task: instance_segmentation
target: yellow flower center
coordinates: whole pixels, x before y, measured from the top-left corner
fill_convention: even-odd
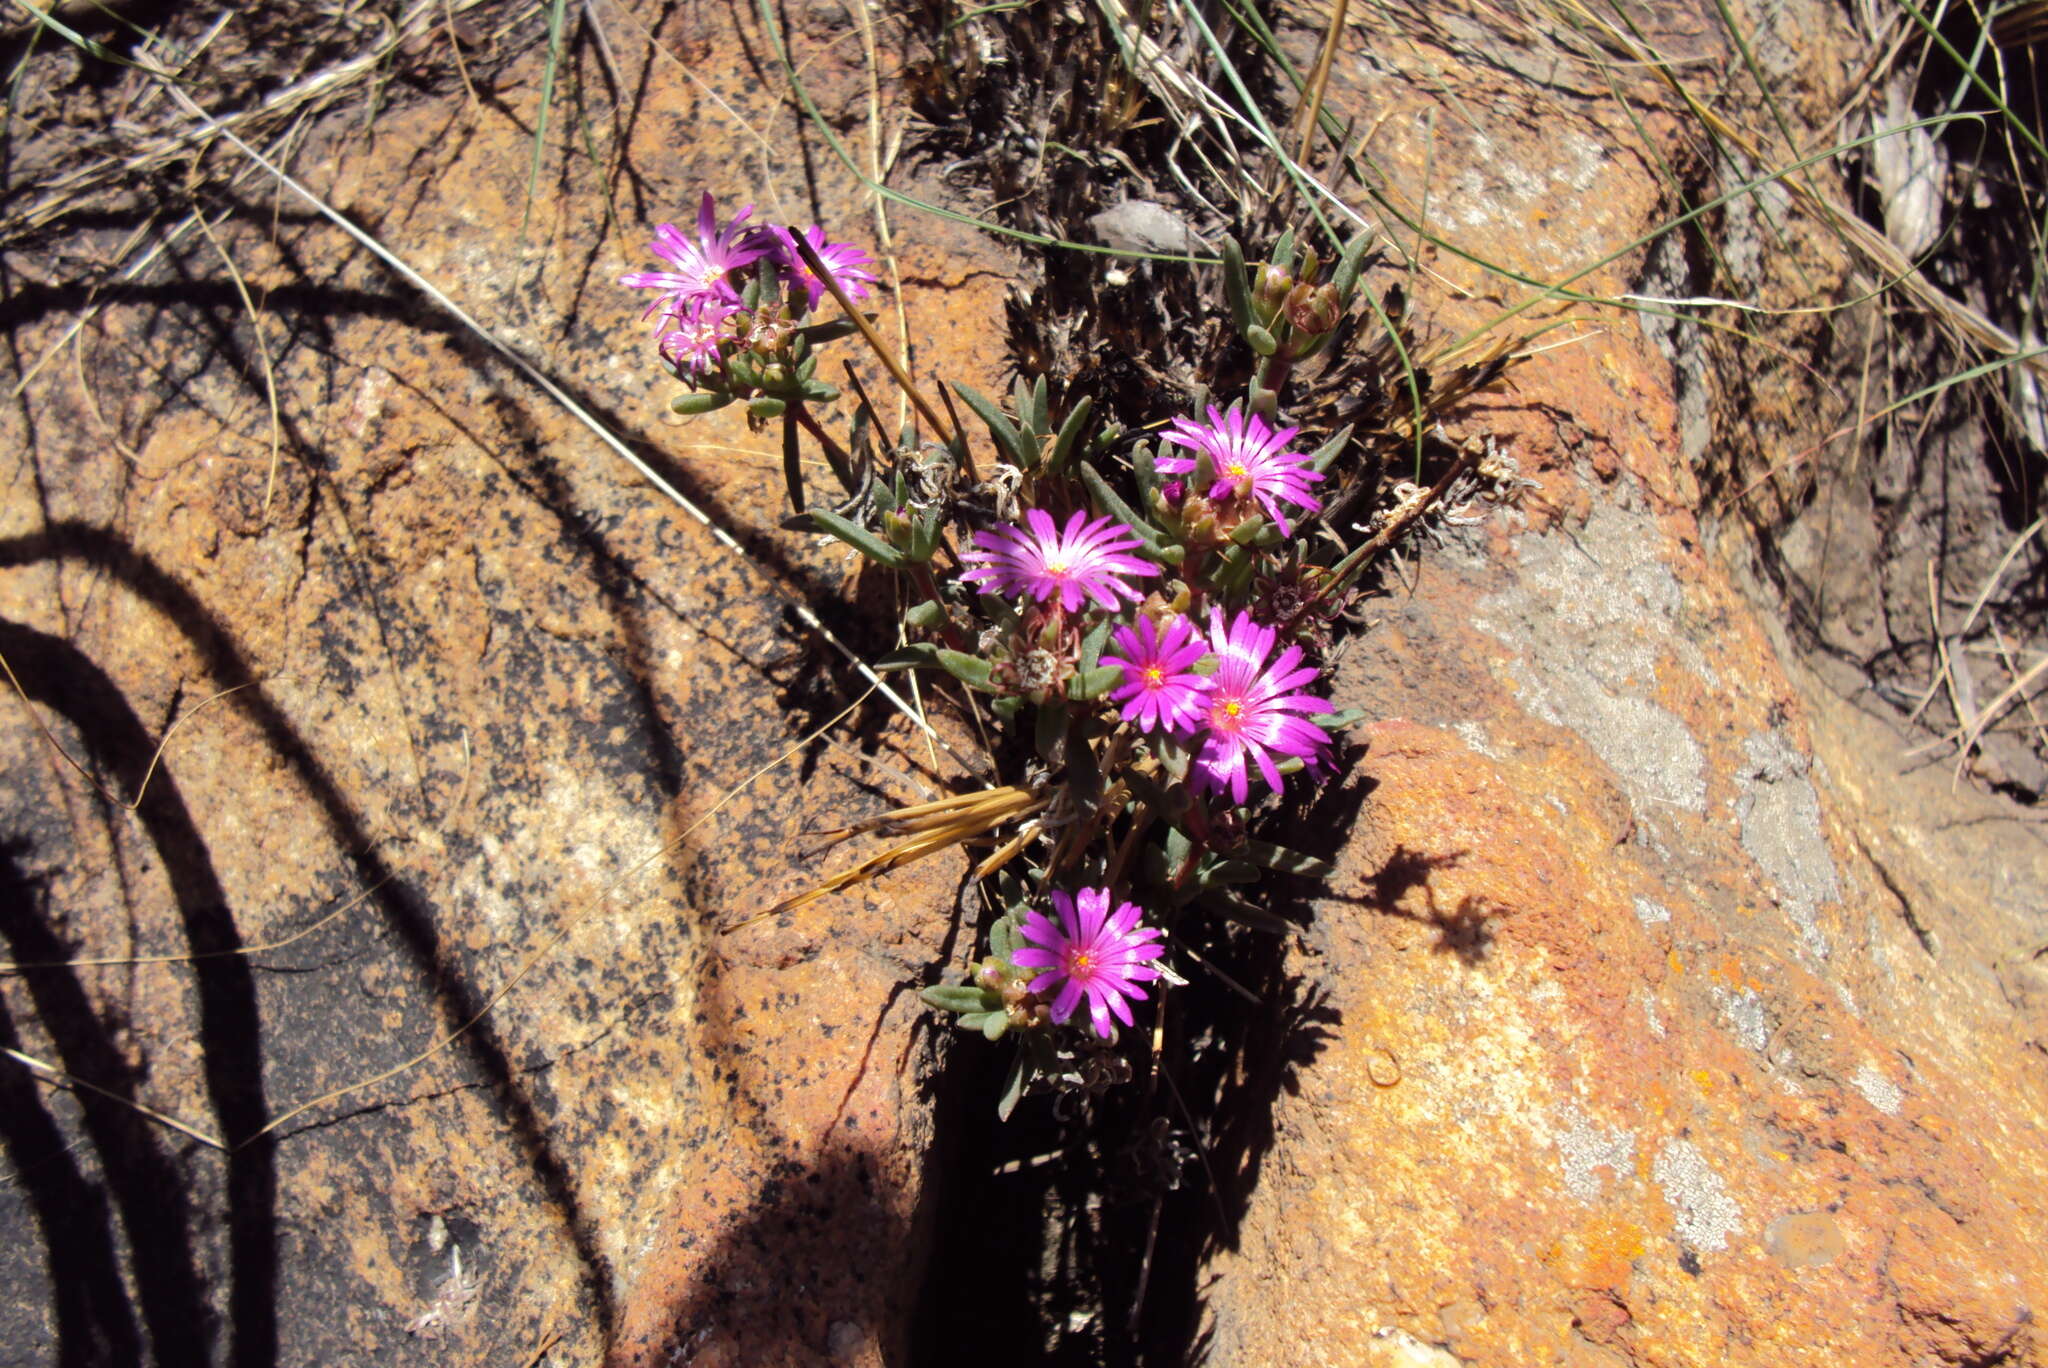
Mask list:
[[[1240,716],[1242,712],[1242,704],[1235,699],[1224,702],[1223,711],[1227,717],[1234,719]]]
[[[1070,957],[1070,970],[1073,976],[1085,976],[1091,971],[1093,960],[1091,953],[1084,951],[1077,951]]]
[[[1226,468],[1226,474],[1234,479],[1243,479],[1247,474],[1247,467],[1242,460],[1231,462]]]
[[[1065,577],[1069,571],[1068,562],[1062,558],[1049,558],[1044,563],[1045,572],[1050,576],[1056,578]]]
[[[1151,686],[1158,687],[1163,683],[1163,672],[1161,667],[1155,665],[1144,670],[1143,674],[1144,678]]]

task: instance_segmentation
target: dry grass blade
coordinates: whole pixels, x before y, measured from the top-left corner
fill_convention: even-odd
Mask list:
[[[1304,166],[1308,165],[1310,148],[1321,114],[1336,48],[1347,21],[1348,0],[1337,0],[1309,80],[1309,93],[1302,105],[1295,160]]]
[[[2015,679],[1992,700],[1979,709],[1973,722],[1951,734],[1958,737],[1959,751],[1951,785],[1959,783],[1970,753],[1979,743],[1986,730],[2018,700],[2029,697],[2028,691],[2048,674],[2048,656],[2044,656]]]
[[[1954,635],[1958,639],[1966,637],[2005,574],[2030,539],[2048,527],[2048,515],[2041,515],[2015,538],[1991,573],[1985,579],[1962,625]],[[1943,658],[1941,667],[1935,679],[1931,681],[1909,715],[1909,719],[1918,717],[1948,678],[1949,665],[1945,655],[1946,647],[1942,644]],[[1934,567],[1931,559],[1928,565],[1930,612],[1934,613]],[[1935,638],[1939,645],[1944,639],[1937,620],[1935,624]]]
[[[216,691],[180,717],[168,728],[153,754],[133,797],[122,800],[100,783],[90,770],[61,744],[42,719],[4,654],[0,654],[0,672],[4,672],[13,691],[47,745],[89,784],[107,802],[130,813],[140,805],[164,753],[177,732],[214,702],[254,685],[257,681],[250,681]]]
[[[1958,334],[1981,347],[2027,367],[2036,374],[2048,378],[2048,360],[1974,308],[1939,289],[1888,238],[1855,213],[1818,192],[1805,177],[1782,176],[1778,183],[1857,251],[1884,278],[1894,282]],[[1692,116],[1758,166],[1770,164],[1760,144],[1697,99],[1679,78],[1672,61],[1576,0],[1552,0],[1628,58],[1644,67],[1683,102]]]
[[[843,830],[840,839],[871,830],[893,835],[913,832],[909,839],[869,857],[811,887],[758,912],[720,928],[722,933],[734,932],[934,854],[986,836],[1007,822],[1034,817],[1050,806],[1052,800],[1029,788],[1005,786],[901,809]]]
[[[229,1153],[233,1148],[222,1139],[167,1114],[11,1048],[0,1049],[0,1053],[29,1069],[37,1078],[48,1084],[85,1090],[129,1108],[149,1119],[166,1126],[216,1150]]]
[[[219,118],[219,125],[254,136],[328,107],[386,64],[397,51],[487,0],[415,0],[394,23],[379,26],[380,37],[354,55]],[[192,128],[142,139],[128,156],[95,159],[47,182],[41,199],[26,209],[0,219],[0,243],[9,242],[48,226],[101,187],[132,183],[193,157],[194,147],[209,130]],[[233,9],[221,14],[212,31],[172,69],[144,53],[132,63],[160,80],[177,80],[215,33],[235,16]],[[13,1],[36,22],[55,28],[52,20],[24,0]]]
[[[195,209],[194,221],[221,259],[248,314],[261,361],[270,420],[271,448],[263,508],[267,516],[273,500],[281,446],[281,426],[274,369],[268,342],[262,327],[262,318],[239,270],[202,213]]]
[[[910,374],[840,285],[831,269],[801,231],[788,235],[807,267],[826,288],[901,389],[947,447],[957,446],[967,464],[968,475],[978,484],[981,477],[963,437],[945,421],[918,388]]]

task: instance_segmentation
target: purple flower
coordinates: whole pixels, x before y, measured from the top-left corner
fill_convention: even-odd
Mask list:
[[[1141,543],[1127,525],[1113,522],[1107,515],[1087,523],[1085,509],[1075,511],[1063,529],[1058,529],[1050,515],[1036,508],[1026,511],[1029,532],[1011,525],[974,533],[974,549],[961,552],[961,561],[970,564],[960,578],[1001,594],[1028,593],[1039,602],[1057,596],[1064,611],[1074,612],[1088,599],[1111,612],[1141,596],[1118,577],[1158,575],[1159,567],[1123,553]]]
[[[1176,614],[1160,632],[1150,618],[1140,615],[1135,626],[1120,627],[1113,635],[1113,643],[1121,655],[1102,655],[1102,663],[1122,666],[1124,681],[1110,696],[1122,704],[1122,717],[1142,730],[1191,731],[1200,726],[1209,681],[1191,668],[1209,649],[1192,622]]]
[[[804,231],[804,237],[850,299],[861,300],[869,297],[868,285],[879,282],[873,268],[876,263],[860,248],[851,244],[825,242],[823,228],[814,224]],[[766,231],[773,235],[774,258],[790,283],[792,296],[799,289],[805,294],[807,311],[816,311],[827,292],[825,285],[808,267],[797,250],[791,229],[775,225]]]
[[[682,313],[670,315],[679,326],[661,333],[658,340],[658,350],[680,373],[700,373],[716,366],[721,359],[720,343],[727,340],[724,330],[725,322],[740,311],[737,307],[714,297],[701,296],[689,303]]]
[[[1051,895],[1059,923],[1035,909],[1027,913],[1020,929],[1023,938],[1036,944],[1015,951],[1010,958],[1017,967],[1045,970],[1029,983],[1031,993],[1041,993],[1062,982],[1051,1011],[1056,1022],[1065,1023],[1086,995],[1093,1029],[1104,1040],[1112,1036],[1111,1013],[1126,1026],[1134,1025],[1127,999],[1146,1000],[1148,996],[1137,984],[1159,978],[1160,970],[1149,962],[1163,954],[1160,929],[1138,926],[1142,911],[1135,903],[1123,902],[1111,917],[1108,888],[1081,889],[1073,897],[1056,889]]]
[[[1324,477],[1308,468],[1310,457],[1287,449],[1287,444],[1299,431],[1298,426],[1272,430],[1257,413],[1247,417],[1235,404],[1226,415],[1210,405],[1207,427],[1181,417],[1173,420],[1172,429],[1162,435],[1164,441],[1210,454],[1216,477],[1204,496],[1219,503],[1242,489],[1287,536],[1293,531],[1280,505],[1283,500],[1309,512],[1321,506],[1308,487]],[[1155,465],[1160,472],[1179,474],[1194,471],[1198,462],[1192,457],[1161,455]]]
[[[769,253],[771,245],[759,230],[740,227],[752,212],[751,204],[723,227],[718,226],[711,194],[707,190],[702,197],[698,217],[698,242],[692,243],[671,223],[658,224],[649,251],[674,267],[674,271],[633,272],[620,277],[620,283],[629,287],[654,289],[660,292],[646,312],[681,317],[697,299],[712,298],[737,305],[740,295],[728,277],[730,272],[747,267]]]
[[[1192,771],[1198,789],[1228,790],[1234,804],[1248,801],[1247,755],[1255,762],[1267,784],[1277,792],[1284,785],[1273,756],[1298,757],[1312,765],[1322,763],[1330,735],[1305,717],[1331,712],[1328,700],[1293,691],[1315,679],[1319,671],[1301,666],[1302,648],[1290,644],[1269,668],[1265,663],[1276,639],[1275,629],[1258,625],[1249,614],[1241,611],[1226,632],[1221,609],[1211,607],[1209,644],[1220,660],[1204,702],[1206,732]]]

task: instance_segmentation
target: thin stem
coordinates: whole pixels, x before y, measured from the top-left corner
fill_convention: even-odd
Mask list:
[[[958,441],[948,426],[917,387],[907,371],[839,284],[830,269],[802,233],[792,233],[790,237],[807,267],[823,284],[925,419],[950,447]],[[966,455],[969,472],[978,484],[981,480],[970,455]],[[967,453],[963,443],[959,449]]]

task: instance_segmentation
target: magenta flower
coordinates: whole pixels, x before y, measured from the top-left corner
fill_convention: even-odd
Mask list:
[[[879,282],[873,268],[877,264],[862,249],[851,244],[825,242],[823,228],[814,224],[805,231],[805,238],[851,300],[863,300],[869,297],[868,285]],[[775,260],[790,282],[792,298],[798,289],[805,293],[807,310],[816,311],[827,292],[825,285],[808,267],[796,248],[791,229],[775,225],[766,231],[772,235]]]
[[[1085,994],[1094,1031],[1105,1040],[1112,1036],[1111,1013],[1127,1027],[1134,1023],[1127,999],[1146,1000],[1148,996],[1137,984],[1159,978],[1160,970],[1149,962],[1163,954],[1160,929],[1138,926],[1142,911],[1135,903],[1125,902],[1110,916],[1108,888],[1081,889],[1073,897],[1057,889],[1050,895],[1060,920],[1056,923],[1035,909],[1027,913],[1020,928],[1023,938],[1036,944],[1015,951],[1010,958],[1018,968],[1045,970],[1027,985],[1033,994],[1042,993],[1056,983],[1062,984],[1051,1008],[1054,1021],[1065,1024]]]
[[[1184,418],[1174,418],[1171,430],[1161,434],[1164,441],[1210,454],[1216,477],[1204,496],[1219,503],[1242,489],[1287,536],[1293,533],[1281,501],[1310,512],[1321,506],[1308,487],[1323,478],[1322,474],[1309,469],[1310,456],[1287,449],[1287,444],[1299,431],[1298,426],[1272,430],[1258,414],[1247,416],[1234,404],[1226,415],[1210,405],[1207,427]],[[1155,466],[1160,472],[1174,474],[1193,472],[1198,462],[1192,457],[1160,455]]]
[[[1293,691],[1317,678],[1318,670],[1300,666],[1302,648],[1290,644],[1270,667],[1265,665],[1276,638],[1275,629],[1258,625],[1248,613],[1240,612],[1226,632],[1221,609],[1211,607],[1209,644],[1220,661],[1204,701],[1206,733],[1191,770],[1198,789],[1228,790],[1234,803],[1246,803],[1249,791],[1247,757],[1256,763],[1268,786],[1277,792],[1284,785],[1273,756],[1298,757],[1313,766],[1322,763],[1331,740],[1325,731],[1306,717],[1331,712],[1328,700]]]
[[[713,298],[737,305],[740,295],[729,279],[729,273],[747,267],[769,253],[771,244],[758,229],[741,229],[752,210],[751,204],[723,227],[718,226],[711,194],[707,190],[702,197],[698,217],[698,242],[692,243],[671,223],[658,224],[649,251],[676,268],[672,271],[633,272],[619,277],[622,285],[660,291],[646,313],[681,317],[698,298]]]
[[[679,374],[698,373],[712,369],[722,359],[720,344],[727,339],[724,329],[725,321],[741,311],[735,306],[711,296],[700,296],[689,304],[682,313],[671,316],[678,326],[661,333],[658,340],[658,350],[675,368]]]
[[[1086,509],[1076,510],[1063,529],[1058,529],[1050,515],[1036,508],[1025,511],[1030,531],[1009,525],[974,533],[974,549],[962,551],[960,559],[969,565],[960,578],[1003,595],[1026,593],[1039,602],[1057,596],[1064,611],[1077,611],[1087,599],[1112,612],[1141,596],[1119,577],[1158,575],[1158,567],[1124,553],[1141,543],[1129,527],[1104,516],[1088,523]]]
[[[1209,649],[1192,622],[1177,614],[1160,631],[1150,618],[1140,614],[1135,625],[1118,628],[1111,640],[1121,655],[1102,655],[1101,663],[1122,666],[1124,682],[1110,696],[1122,705],[1122,717],[1142,730],[1191,731],[1200,726],[1209,679],[1194,673],[1192,667]]]

